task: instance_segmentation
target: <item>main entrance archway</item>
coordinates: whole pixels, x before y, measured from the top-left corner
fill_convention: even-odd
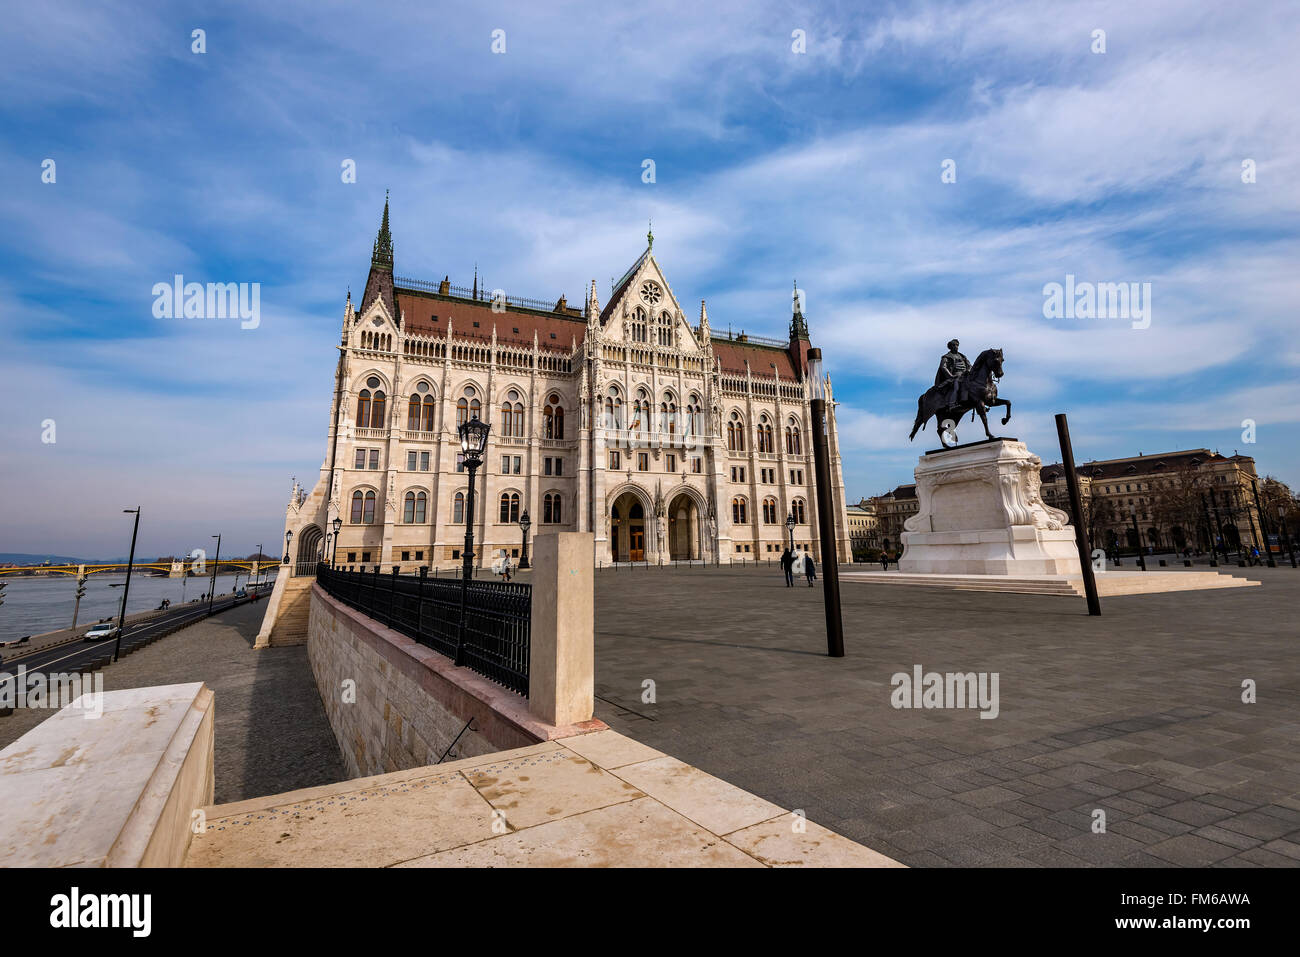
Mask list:
[[[697,560],[701,558],[700,543],[700,514],[698,506],[692,497],[684,493],[680,493],[671,500],[668,509],[668,539],[669,559],[674,560]]]
[[[298,537],[297,558],[294,571],[294,575],[314,575],[316,562],[318,561],[323,544],[323,534],[320,528],[314,524],[305,527],[300,530]]]
[[[610,515],[610,538],[611,560],[615,562],[645,562],[646,534],[646,522],[644,506],[639,498],[631,492],[625,492],[612,503]]]

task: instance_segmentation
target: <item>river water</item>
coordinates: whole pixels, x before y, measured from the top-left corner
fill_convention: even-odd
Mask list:
[[[76,576],[3,576],[8,585],[2,594],[5,603],[0,608],[0,640],[8,640],[26,635],[35,635],[69,627],[72,623],[76,589]],[[173,607],[197,598],[208,590],[211,577],[161,578],[132,573],[127,612],[132,613],[156,609],[163,599],[170,599]],[[88,578],[77,619],[78,627],[118,614],[125,574],[97,573]],[[220,574],[216,590],[218,595],[231,591],[237,577],[232,574]],[[273,580],[277,565],[263,571],[262,578]],[[241,587],[248,581],[248,574],[240,573],[238,580]]]

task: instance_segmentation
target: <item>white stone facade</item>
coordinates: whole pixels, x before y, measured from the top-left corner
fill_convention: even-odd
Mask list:
[[[483,464],[475,473],[474,562],[487,568],[503,548],[517,564],[522,538],[517,518],[526,509],[532,521],[531,537],[553,531],[593,531],[598,562],[747,561],[777,558],[787,538],[786,516],[795,513],[794,542],[819,548],[805,324],[796,307],[789,343],[711,335],[703,301],[696,327],[689,324],[649,247],[619,282],[602,312],[593,281],[584,309],[523,305],[492,294],[396,279],[377,261],[359,311],[347,300],[324,463],[311,493],[295,487],[286,515],[293,559],[308,566],[320,555],[335,518],[343,520],[333,558],[343,566],[456,567],[464,545],[468,473],[458,469],[458,422],[474,410],[492,427]],[[836,534],[841,560],[849,560],[849,539],[833,397],[826,383]]]

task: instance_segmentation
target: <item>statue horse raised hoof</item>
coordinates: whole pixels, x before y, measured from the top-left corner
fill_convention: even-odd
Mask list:
[[[996,381],[1003,376],[1003,353],[1001,349],[985,349],[976,359],[969,372],[960,378],[955,405],[951,403],[951,383],[933,386],[919,397],[917,414],[909,439],[913,439],[932,417],[936,418],[941,444],[947,448],[957,445],[955,425],[967,411],[979,416],[989,440],[996,438],[989,430],[986,413],[993,407],[1006,406],[1006,414],[1000,422],[1007,425],[1011,416],[1011,401],[998,397]]]

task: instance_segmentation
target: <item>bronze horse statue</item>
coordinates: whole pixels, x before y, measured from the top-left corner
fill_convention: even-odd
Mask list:
[[[956,403],[950,406],[951,382],[930,387],[918,400],[918,411],[909,439],[913,439],[918,431],[922,430],[931,417],[935,417],[941,442],[946,448],[956,444],[955,425],[967,411],[972,412],[972,421],[977,414],[989,439],[995,438],[989,430],[986,413],[993,407],[1006,406],[1006,414],[1001,421],[1004,426],[1011,418],[1011,401],[998,397],[996,381],[1002,377],[1003,353],[1001,349],[985,349],[976,359],[967,373],[960,378]],[[945,428],[944,423],[949,421],[954,425]],[[947,441],[950,434],[953,442]]]

